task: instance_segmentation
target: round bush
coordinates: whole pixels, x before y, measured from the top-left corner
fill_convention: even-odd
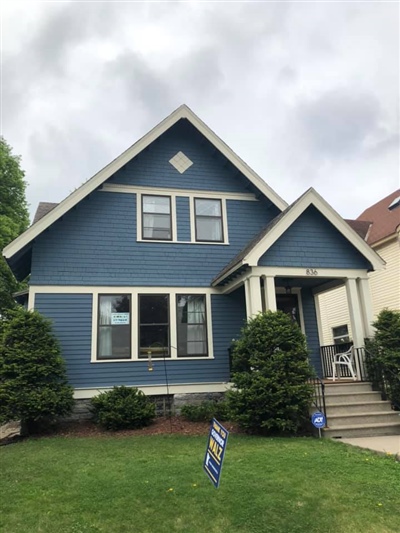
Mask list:
[[[190,421],[195,422],[203,421],[208,422],[214,418],[221,421],[226,421],[229,417],[227,401],[204,401],[198,405],[194,405],[188,404],[183,406],[181,410],[181,416]]]
[[[123,386],[118,386],[91,399],[93,413],[95,422],[108,430],[137,429],[144,427],[150,424],[155,416],[155,405],[147,398],[143,392],[136,388],[130,388]]]

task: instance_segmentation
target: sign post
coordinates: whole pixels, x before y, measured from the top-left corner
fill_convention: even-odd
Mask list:
[[[324,414],[320,412],[316,412],[312,415],[311,420],[313,425],[317,428],[318,428],[319,434],[319,438],[321,438],[321,428],[324,428],[326,425],[326,418]]]
[[[229,433],[216,419],[213,419],[211,425],[208,440],[206,452],[203,464],[203,468],[209,478],[213,484],[215,488],[219,487],[221,473],[224,456]]]

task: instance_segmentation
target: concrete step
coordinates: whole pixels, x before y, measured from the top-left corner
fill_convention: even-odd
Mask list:
[[[382,424],[375,424],[346,426],[331,428],[324,428],[323,433],[324,437],[333,438],[367,437],[376,436],[396,435],[400,435],[400,423],[384,423]]]
[[[372,412],[393,412],[390,402],[381,400],[379,401],[374,401],[362,402],[347,404],[339,403],[327,405],[327,416],[338,415],[348,415],[357,413]]]
[[[327,406],[335,404],[344,404],[348,405],[354,403],[358,403],[374,401],[381,401],[381,394],[376,391],[372,391],[368,392],[364,391],[362,392],[357,392],[348,394],[346,393],[332,393],[328,395],[325,395],[325,400]]]
[[[333,383],[325,384],[325,395],[328,395],[336,393],[349,393],[347,394],[358,392],[367,392],[372,391],[372,387],[371,383],[367,382],[353,382],[343,383],[337,382]]]
[[[369,412],[341,415],[328,415],[328,423],[330,429],[334,429],[337,427],[351,427],[363,425],[394,423],[400,424],[400,413],[393,411],[387,413],[383,412]]]

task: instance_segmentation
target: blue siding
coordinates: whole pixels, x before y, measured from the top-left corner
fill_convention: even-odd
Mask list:
[[[296,267],[365,269],[371,268],[370,264],[349,242],[314,206],[310,206],[259,260],[259,266],[281,266]]]
[[[318,375],[321,376],[322,369],[321,367],[320,350],[317,319],[316,314],[314,297],[311,289],[307,289],[303,288],[301,292],[303,310],[303,314],[305,326],[305,331],[307,339],[307,345],[310,352],[310,360]]]
[[[54,224],[35,241],[33,250],[31,284],[40,285],[120,285],[208,286],[214,277],[276,213],[276,209],[264,202],[254,202],[234,200],[227,200],[227,210],[230,245],[216,245],[137,242],[136,229],[136,194],[108,193],[97,191]],[[178,225],[180,238],[185,237],[184,230],[185,219],[188,225],[187,203],[178,201]]]
[[[223,156],[219,153],[211,143],[207,140],[186,120],[181,120],[154,142],[145,150],[119,170],[108,182],[112,183],[160,187],[194,189],[210,191],[243,192],[245,187],[249,186],[248,180]],[[194,164],[181,175],[168,161],[179,152],[181,150]]]
[[[188,197],[177,197],[176,200],[177,222],[177,241],[191,241],[190,220],[190,203]]]
[[[68,380],[74,388],[107,387],[117,385],[165,385],[165,371],[163,361],[155,360],[153,373],[148,371],[146,362],[121,362],[91,363],[92,294],[36,294],[35,308],[52,320],[55,334],[59,340],[67,368]],[[244,319],[244,302],[240,290],[231,295],[212,295],[212,317],[214,348],[214,360],[166,360],[169,384],[213,382],[224,382],[229,380],[229,370],[228,349],[232,338],[236,337]]]

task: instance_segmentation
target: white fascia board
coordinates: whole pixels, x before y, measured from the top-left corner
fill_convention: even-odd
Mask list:
[[[88,195],[99,187],[110,177],[181,119],[186,119],[204,135],[237,169],[282,211],[288,205],[243,161],[203,122],[185,105],[182,105],[129,148],[72,193],[57,206],[3,249],[3,255],[8,259],[16,254],[57,220],[76,205]]]
[[[310,188],[292,209],[289,210],[276,225],[247,255],[242,262],[247,263],[251,266],[257,266],[259,259],[283,234],[299,217],[310,205],[314,205],[320,212],[372,265],[374,270],[379,270],[383,268],[385,263],[381,258],[345,221],[313,188]]]

